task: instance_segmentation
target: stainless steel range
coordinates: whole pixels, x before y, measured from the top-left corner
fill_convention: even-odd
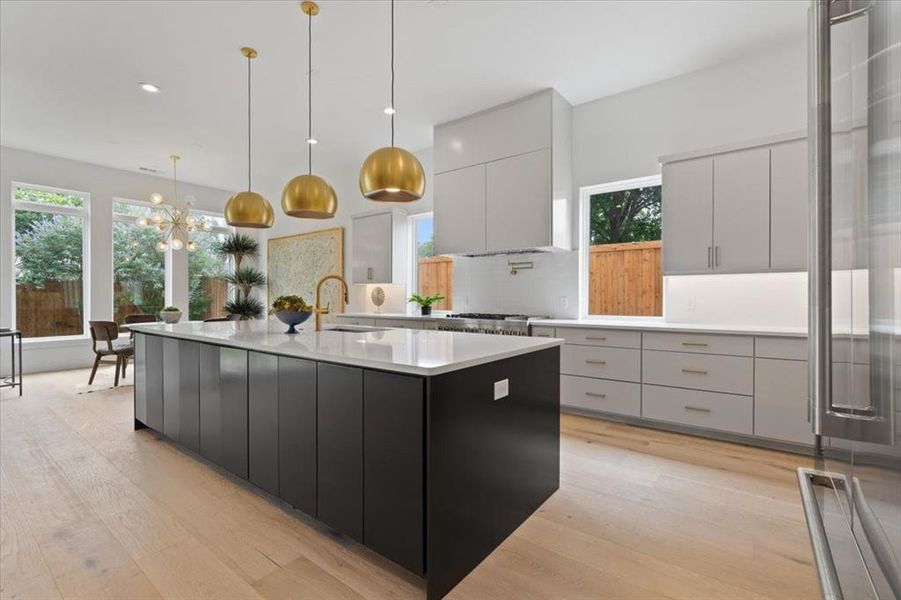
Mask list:
[[[437,321],[437,329],[445,331],[459,331],[500,335],[529,336],[529,323],[548,317],[540,317],[518,314],[474,313],[461,313],[457,314],[451,314],[441,320]]]

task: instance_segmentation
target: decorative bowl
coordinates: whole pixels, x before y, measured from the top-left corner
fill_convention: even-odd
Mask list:
[[[165,323],[169,324],[173,324],[177,323],[180,319],[182,315],[182,311],[178,310],[179,311],[160,311],[159,315]]]
[[[274,314],[280,321],[289,326],[288,330],[284,333],[291,334],[297,333],[295,326],[304,322],[313,314],[312,311],[279,311]]]

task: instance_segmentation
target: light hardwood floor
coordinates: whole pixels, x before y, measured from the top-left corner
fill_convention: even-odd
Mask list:
[[[85,392],[88,370],[27,376],[24,398],[4,390],[0,406],[0,595],[3,599],[100,598],[194,598],[391,599],[424,597],[424,586],[415,577],[354,543],[338,537],[279,502],[167,442],[149,430],[132,431],[132,387]],[[818,598],[819,594],[793,469],[810,461],[803,457],[572,416],[563,415],[561,489],[449,595],[449,599],[748,598]],[[111,368],[99,373],[94,389],[112,384]]]

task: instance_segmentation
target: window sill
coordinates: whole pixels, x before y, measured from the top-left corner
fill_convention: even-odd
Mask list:
[[[73,347],[89,345],[92,339],[86,335],[78,336],[66,336],[33,338],[22,338],[23,349],[37,349],[67,347]]]

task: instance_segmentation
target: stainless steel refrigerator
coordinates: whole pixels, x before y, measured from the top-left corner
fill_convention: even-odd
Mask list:
[[[901,338],[901,76],[901,0],[813,0],[810,10],[808,95],[810,99],[809,140],[811,174],[809,272],[809,315],[811,423],[819,444],[815,468],[798,468],[798,479],[823,597],[831,599],[901,599]]]

